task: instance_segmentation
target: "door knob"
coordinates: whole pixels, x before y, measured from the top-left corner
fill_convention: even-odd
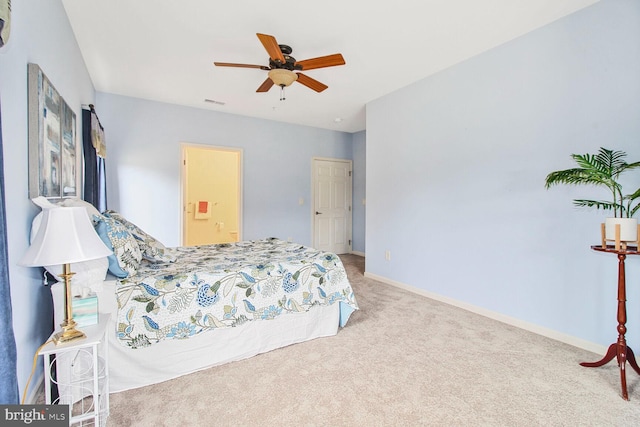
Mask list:
[[[315,213],[316,215],[320,215],[322,213],[317,211]]]

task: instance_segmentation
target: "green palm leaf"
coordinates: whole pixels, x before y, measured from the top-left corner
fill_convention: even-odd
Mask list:
[[[600,147],[598,154],[571,154],[578,167],[554,172],[547,175],[544,185],[547,189],[554,185],[562,184],[569,185],[590,185],[606,187],[611,193],[612,201],[599,201],[578,199],[573,201],[575,205],[581,207],[593,207],[604,210],[612,210],[615,217],[631,216],[640,209],[640,205],[631,206],[636,199],[640,199],[640,189],[631,195],[623,196],[621,186],[618,182],[619,176],[624,172],[640,167],[640,162],[626,163],[625,159],[627,154],[621,151],[615,151]]]
[[[631,218],[634,214],[640,210],[640,188],[633,193],[625,196],[624,199],[628,201],[627,204],[627,216]],[[637,200],[639,201],[633,207],[633,203]]]
[[[610,202],[580,199],[576,199],[572,201],[576,207],[586,207],[599,209],[606,210],[610,210],[619,209],[620,207],[619,205],[613,204]]]

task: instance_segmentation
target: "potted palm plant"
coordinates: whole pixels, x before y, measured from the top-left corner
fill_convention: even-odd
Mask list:
[[[620,240],[628,242],[638,241],[638,234],[637,219],[631,217],[640,209],[640,188],[624,196],[622,186],[619,181],[620,176],[624,173],[640,167],[640,162],[627,163],[625,159],[627,154],[625,152],[606,149],[601,147],[597,154],[571,154],[578,167],[554,172],[547,175],[544,185],[547,189],[554,185],[560,184],[575,185],[590,185],[607,187],[611,194],[611,200],[605,201],[581,199],[574,199],[574,206],[594,208],[612,212],[614,217],[605,219],[606,240],[615,240],[615,224],[620,224]]]

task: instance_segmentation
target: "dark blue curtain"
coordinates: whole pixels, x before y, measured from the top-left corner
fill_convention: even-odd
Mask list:
[[[2,140],[2,126],[0,113],[0,232],[0,404],[19,404],[19,394],[16,369],[17,355],[15,340],[13,329],[11,298],[10,293],[7,236],[7,230],[5,204],[5,191],[3,147]]]
[[[93,105],[89,105],[89,110],[83,109],[82,116],[82,126],[83,146],[85,167],[84,184],[84,200],[94,205],[100,212],[104,212],[107,208],[106,200],[106,173],[105,158],[98,154],[101,144],[104,144],[104,130],[95,112]]]
[[[104,157],[99,156],[97,157],[98,191],[98,202],[96,207],[101,213],[107,210],[107,201],[106,178],[106,166]]]

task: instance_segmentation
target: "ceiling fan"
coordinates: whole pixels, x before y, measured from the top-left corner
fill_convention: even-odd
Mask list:
[[[283,89],[296,81],[304,85],[317,92],[321,92],[328,88],[328,86],[300,72],[313,69],[344,65],[345,61],[343,57],[340,53],[299,61],[291,56],[292,50],[291,46],[278,44],[274,36],[257,33],[257,36],[269,55],[269,66],[260,65],[214,62],[214,65],[219,66],[246,68],[256,68],[269,71],[268,77],[258,88],[256,92],[267,92],[274,84],[281,87],[282,92],[280,100],[284,100]]]

